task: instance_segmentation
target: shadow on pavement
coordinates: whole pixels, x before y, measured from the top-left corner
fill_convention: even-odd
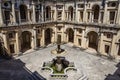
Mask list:
[[[19,59],[13,59],[7,60],[3,59],[5,60],[0,61],[0,80],[47,80],[41,76],[37,71],[33,72],[32,72],[28,69],[25,67],[25,63],[23,62]]]
[[[118,69],[113,73],[115,74],[108,74],[105,79],[106,80],[120,80],[120,61],[116,66]]]

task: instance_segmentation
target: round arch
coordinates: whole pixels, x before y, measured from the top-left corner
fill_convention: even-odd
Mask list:
[[[93,20],[94,19],[93,21],[96,22],[98,22],[99,17],[100,7],[100,6],[96,4],[94,5],[93,5],[92,9],[94,16]]]
[[[23,4],[22,3],[19,7],[20,13],[21,22],[23,22],[27,20],[27,6]]]
[[[51,28],[47,28],[45,31],[45,45],[47,45],[51,43],[52,34],[53,30]]]
[[[97,50],[98,46],[98,35],[95,31],[91,31],[87,33],[87,37],[89,42],[88,44],[88,48],[89,47],[93,48]]]
[[[28,31],[25,31],[21,33],[21,51],[24,52],[27,50],[31,49],[31,45],[32,39],[31,41],[32,35],[32,33]]]
[[[69,15],[69,19],[72,20],[73,20],[73,8],[74,7],[70,6],[68,8]]]
[[[74,30],[72,28],[68,28],[66,31],[68,36],[68,42],[72,42],[73,44],[74,40]]]

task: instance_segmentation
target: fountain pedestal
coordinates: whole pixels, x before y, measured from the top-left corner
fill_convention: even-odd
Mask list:
[[[51,53],[56,54],[66,53],[65,52],[65,50],[63,49],[61,49],[61,35],[58,35],[57,42],[57,48],[56,49],[51,51]]]

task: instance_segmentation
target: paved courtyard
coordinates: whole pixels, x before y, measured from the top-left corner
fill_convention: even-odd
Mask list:
[[[97,57],[99,56],[92,55],[88,53],[82,51],[78,48],[74,48],[70,46],[68,44],[66,45],[62,45],[62,48],[65,49],[67,53],[63,54],[55,55],[57,54],[51,54],[51,50],[53,50],[57,47],[55,46],[48,46],[47,48],[43,48],[36,51],[30,52],[32,53],[27,53],[21,56],[17,57],[15,57],[17,61],[18,60],[19,60],[24,63],[24,68],[25,66],[28,72],[33,72],[37,71],[38,73],[39,74],[45,76],[45,74],[41,73],[41,68],[44,62],[50,61],[57,56],[65,56],[67,60],[71,61],[69,62],[73,62],[75,63],[75,67],[80,70],[82,70],[85,75],[87,76],[88,80],[105,80],[105,78],[106,78],[108,74],[114,74],[114,73],[117,69],[116,65],[118,64],[114,62],[103,58]],[[12,72],[14,74],[12,75],[19,73],[19,74],[23,74],[22,72],[26,73],[24,74],[29,74],[27,73],[20,69],[20,71],[19,69],[20,65],[18,64],[17,68],[13,66],[15,66],[20,62],[16,62],[16,63],[12,64],[11,68],[13,67],[14,69],[9,69],[9,71],[16,70]],[[7,69],[11,67],[8,66],[11,64],[6,65]],[[1,66],[0,67],[0,72],[4,70],[2,66],[2,69],[1,70]],[[10,80],[20,80],[18,79],[7,79]],[[3,78],[1,79],[0,80],[8,80]],[[71,76],[74,77],[78,75],[73,75],[75,76]],[[75,80],[71,78],[70,80]],[[3,64],[4,67],[5,65],[3,62],[4,66]],[[18,69],[19,71],[17,71]],[[2,63],[0,64],[1,65]]]
[[[104,80],[108,74],[113,74],[116,70],[117,68],[115,67],[116,63],[102,58],[96,56],[83,52],[78,48],[73,48],[68,45],[65,45],[61,47],[67,51],[67,53],[65,54],[60,54],[60,56],[65,56],[67,60],[71,61],[69,62],[74,62],[76,67],[77,68],[82,69],[87,76],[89,80]],[[40,72],[40,71],[41,66],[42,68],[43,62],[50,61],[57,56],[59,55],[51,54],[51,50],[55,49],[57,47],[55,46],[48,46],[50,47],[46,48],[30,53],[20,57],[17,58],[21,59],[25,64],[26,62],[26,67],[33,72],[33,71],[37,71]]]

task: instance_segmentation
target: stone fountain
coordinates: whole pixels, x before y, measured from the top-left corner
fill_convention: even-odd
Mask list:
[[[57,48],[56,49],[51,51],[52,54],[58,54],[65,53],[65,50],[61,48],[61,43],[62,45],[61,39],[61,35],[58,35],[56,45],[57,43]]]

